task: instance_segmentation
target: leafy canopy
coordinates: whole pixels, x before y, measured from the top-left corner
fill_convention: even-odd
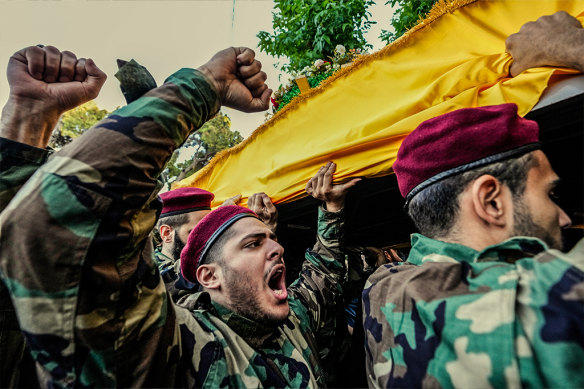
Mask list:
[[[74,139],[83,133],[83,132],[108,115],[108,110],[98,108],[94,101],[90,101],[69,111],[64,114],[61,119],[62,126],[61,127],[61,131],[62,135],[68,136]]]
[[[394,31],[382,30],[380,37],[384,42],[388,44],[394,41],[405,33],[409,29],[415,26],[420,21],[424,19],[431,9],[432,7],[438,0],[388,0],[385,4],[390,4],[395,10],[391,21]]]
[[[263,30],[258,33],[260,49],[270,55],[275,56],[282,56],[288,58],[289,64],[282,65],[281,70],[291,73],[296,72],[313,63],[318,59],[325,59],[333,56],[335,47],[340,44],[349,49],[359,49],[364,51],[373,47],[365,41],[364,35],[375,22],[368,20],[371,15],[368,9],[375,2],[371,0],[275,0],[273,16],[273,35]]]
[[[197,131],[190,135],[181,148],[177,149],[167,163],[161,177],[170,190],[170,184],[175,181],[179,181],[193,174],[206,165],[219,151],[230,148],[241,142],[243,138],[239,132],[231,130],[231,122],[228,116],[220,112],[215,117],[208,121]],[[180,157],[181,154],[189,156],[185,159]]]
[[[107,110],[99,108],[94,101],[90,101],[84,104],[66,112],[62,115],[51,137],[49,144],[51,147],[57,150],[82,134],[96,123],[106,117],[109,113]]]

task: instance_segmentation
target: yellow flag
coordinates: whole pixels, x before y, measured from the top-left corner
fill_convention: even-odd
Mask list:
[[[240,144],[219,154],[201,171],[178,183],[175,187],[193,186],[205,189],[215,193],[214,207],[235,194],[243,195],[242,205],[252,193],[265,192],[277,203],[292,201],[306,195],[304,189],[307,182],[328,160],[338,164],[335,180],[341,181],[355,176],[374,177],[392,174],[391,168],[402,140],[423,121],[459,108],[492,105],[512,102],[517,104],[520,116],[528,113],[538,100],[556,70],[551,68],[531,69],[514,78],[507,75],[512,58],[505,51],[505,39],[528,21],[562,10],[583,20],[584,0],[565,1],[543,0],[518,0],[496,1],[450,0],[437,3],[427,18],[401,38],[378,52],[361,58],[352,65],[338,72],[320,86],[298,97]]]

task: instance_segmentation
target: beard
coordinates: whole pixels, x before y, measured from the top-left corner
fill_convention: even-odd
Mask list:
[[[263,311],[257,297],[259,292],[249,286],[253,284],[247,272],[237,272],[233,270],[227,265],[223,264],[223,268],[225,280],[229,287],[227,296],[231,304],[229,308],[234,312],[242,316],[254,321],[276,325],[284,319],[268,312]],[[273,266],[264,274],[265,280]],[[274,265],[283,264],[283,261],[277,261]]]
[[[535,223],[529,210],[521,200],[520,200],[515,203],[514,224],[514,236],[521,236],[534,237],[541,240],[551,248],[561,250],[563,247],[562,237],[561,233],[556,237],[550,232]]]
[[[178,235],[179,234],[175,234],[172,249],[172,258],[175,260],[179,260],[180,258],[181,253],[186,244],[182,241]]]

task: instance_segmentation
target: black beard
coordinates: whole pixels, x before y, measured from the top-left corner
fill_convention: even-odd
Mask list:
[[[236,272],[224,264],[223,269],[226,283],[230,285],[228,298],[231,304],[229,308],[234,312],[253,321],[276,325],[286,319],[279,318],[262,311],[254,292],[247,286],[251,284],[246,274]]]
[[[530,212],[529,211],[522,201],[515,201],[514,224],[515,225],[514,232],[514,236],[521,236],[534,237],[539,239],[546,243],[549,247],[561,250],[563,246],[561,236],[559,241],[548,231],[538,225],[534,222]]]
[[[177,234],[175,234],[174,239],[172,250],[172,258],[175,260],[179,260],[182,251],[185,246],[185,244],[180,238]]]

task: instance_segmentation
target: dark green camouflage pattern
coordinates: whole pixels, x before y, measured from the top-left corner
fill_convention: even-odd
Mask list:
[[[37,386],[34,364],[27,350],[9,294],[3,282],[0,282],[0,388],[17,387],[33,387]],[[34,147],[0,137],[0,211],[2,211],[22,186],[47,159],[50,153],[48,150]]]
[[[369,387],[442,387],[446,388],[559,387],[584,387],[584,244],[584,239],[568,254],[549,249],[536,238],[516,237],[478,252],[465,246],[447,243],[415,234],[412,238],[412,250],[405,264],[388,264],[381,267],[368,279],[363,295],[363,305]]]
[[[166,288],[173,302],[176,302],[185,296],[198,291],[198,285],[186,280],[182,275],[180,271],[180,260],[175,260],[162,253],[158,247],[155,251],[155,259]]]
[[[0,212],[4,209],[14,196],[38,168],[46,161],[50,154],[48,150],[34,147],[7,139],[0,137]]]
[[[317,387],[323,384],[323,373],[319,366],[318,347],[325,349],[334,330],[333,302],[341,290],[339,283],[345,272],[338,243],[342,229],[339,215],[322,214],[319,229],[319,239],[313,251],[309,251],[300,278],[290,288],[291,315],[267,336],[264,332],[249,335],[235,323],[242,321],[212,305],[206,293],[191,295],[178,306],[173,304],[161,278],[155,260],[150,235],[161,209],[157,196],[160,186],[156,179],[174,150],[182,144],[189,134],[219,110],[217,95],[201,73],[191,69],[183,69],[169,78],[164,85],[114,113],[58,152],[28,180],[0,216],[2,250],[0,260],[0,274],[11,295],[21,327],[35,361],[42,387],[261,387]]]

